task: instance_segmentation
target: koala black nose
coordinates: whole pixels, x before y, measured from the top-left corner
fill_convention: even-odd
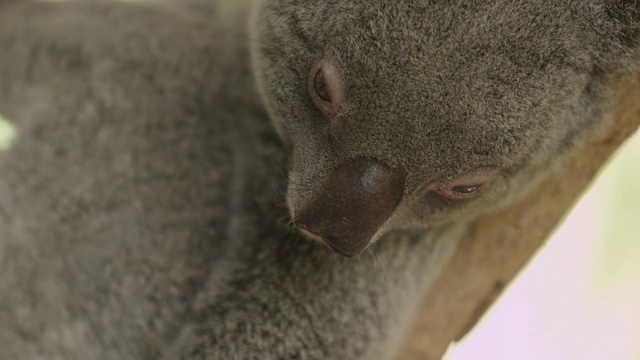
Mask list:
[[[357,255],[365,249],[375,234],[391,215],[402,198],[404,187],[405,176],[403,172],[389,167],[377,161],[363,158],[351,161],[339,167],[333,171],[322,185],[318,194],[307,207],[301,210],[294,222],[303,232],[314,238],[319,238],[339,254],[350,257]]]

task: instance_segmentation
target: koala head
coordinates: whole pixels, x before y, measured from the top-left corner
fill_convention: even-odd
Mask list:
[[[287,202],[293,222],[306,236],[321,241],[344,256],[356,256],[372,242],[393,229],[422,228],[473,217],[506,204],[524,189],[553,158],[572,143],[587,119],[585,102],[596,68],[587,29],[590,25],[588,10],[558,2],[513,3],[506,1],[397,1],[369,0],[312,2],[287,0],[262,1],[253,15],[252,42],[253,65],[261,94],[275,126],[289,149],[289,180]]]

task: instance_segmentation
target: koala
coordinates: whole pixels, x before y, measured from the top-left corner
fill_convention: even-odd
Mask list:
[[[435,224],[476,216],[490,210],[487,201],[496,207],[511,202],[539,177],[555,158],[580,141],[580,137],[598,118],[600,100],[608,96],[608,89],[602,87],[604,77],[633,65],[637,52],[637,25],[639,6],[634,2],[593,1],[573,4],[534,0],[516,4],[499,1],[477,3],[413,1],[390,2],[327,2],[309,11],[309,4],[285,0],[260,2],[253,29],[253,60],[259,87],[269,113],[291,151],[290,174],[287,202],[293,222],[305,233],[322,240],[339,253],[353,257],[390,230],[428,228]]]
[[[623,75],[638,64],[640,8],[634,1],[595,0],[584,3],[481,1],[247,1],[137,2],[95,1],[43,2],[0,0],[0,112],[15,128],[16,138],[0,155],[0,349],[0,358],[21,359],[381,359],[392,358],[421,300],[456,247],[467,222],[511,203],[523,195],[603,120],[604,105],[613,92],[604,79]]]

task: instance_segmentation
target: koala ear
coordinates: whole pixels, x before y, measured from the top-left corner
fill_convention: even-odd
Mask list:
[[[336,116],[338,107],[344,102],[344,88],[342,80],[335,66],[331,64],[328,60],[322,60],[313,67],[309,75],[308,82],[308,91],[315,105],[326,115],[330,117]]]

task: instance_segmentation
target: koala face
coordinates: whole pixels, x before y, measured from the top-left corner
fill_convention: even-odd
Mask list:
[[[337,1],[315,2],[280,0],[261,3],[254,16],[252,56],[260,90],[276,128],[290,150],[288,204],[292,220],[305,235],[321,241],[343,256],[355,256],[386,232],[400,228],[427,228],[437,224],[471,218],[507,203],[538,177],[540,169],[571,144],[583,125],[584,100],[595,68],[583,31],[586,15],[566,4],[512,4],[505,1],[470,2],[396,1]]]

